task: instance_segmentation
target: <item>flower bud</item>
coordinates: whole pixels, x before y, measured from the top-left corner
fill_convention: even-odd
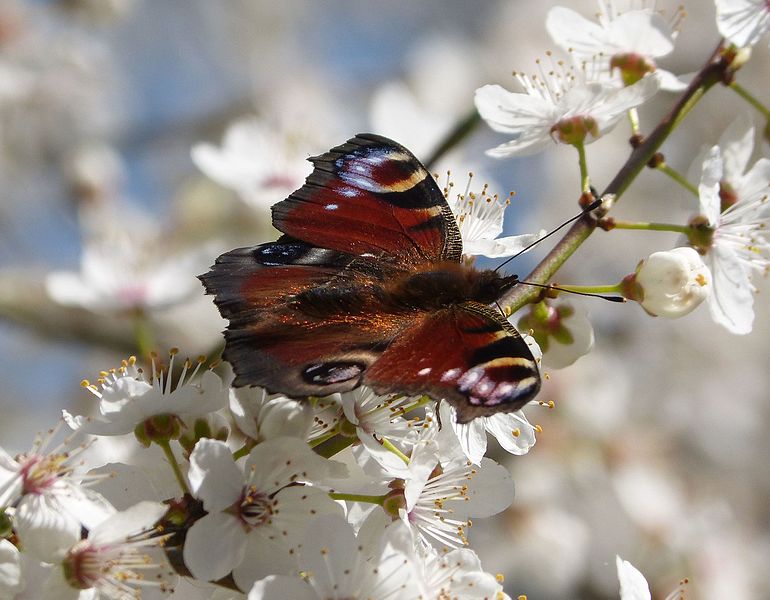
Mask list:
[[[696,251],[688,247],[681,247],[672,250],[653,253],[637,267],[636,273],[628,276],[624,281],[624,297],[638,301],[650,315],[671,318],[678,318],[691,312],[709,295],[712,282],[710,271]]]

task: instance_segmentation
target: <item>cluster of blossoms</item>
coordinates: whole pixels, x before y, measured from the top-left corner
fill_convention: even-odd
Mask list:
[[[0,448],[0,598],[65,598],[200,597],[266,599],[381,599],[508,598],[502,578],[484,570],[472,546],[471,522],[501,513],[513,503],[514,487],[509,471],[486,455],[488,434],[510,455],[527,455],[541,429],[519,411],[457,424],[453,407],[426,397],[380,396],[365,387],[334,396],[298,401],[257,388],[230,388],[224,365],[179,359],[174,349],[165,365],[155,354],[146,370],[133,357],[82,386],[99,401],[92,415],[63,414],[63,422],[34,443],[31,451],[14,457]],[[756,278],[770,269],[769,159],[751,161],[756,133],[750,122],[740,117],[698,161],[699,183],[690,183],[656,154],[648,164],[680,182],[698,201],[697,213],[685,224],[631,223],[606,215],[623,190],[606,192],[594,225],[607,231],[636,230],[672,231],[686,236],[686,246],[651,254],[617,285],[554,287],[518,321],[538,361],[557,369],[589,351],[594,339],[590,323],[567,302],[554,302],[548,293],[614,293],[638,302],[651,316],[682,317],[706,301],[714,321],[738,335],[751,332]],[[594,200],[585,147],[629,118],[634,149],[645,144],[638,108],[660,91],[687,93],[688,85],[656,64],[673,50],[682,14],[668,20],[647,7],[619,13],[613,3],[602,2],[597,22],[566,8],[555,7],[547,17],[546,29],[565,54],[535,76],[515,74],[524,91],[514,94],[495,84],[478,88],[474,101],[483,121],[512,139],[487,152],[497,158],[531,154],[558,143],[576,147],[581,178],[580,196],[585,206]],[[144,253],[163,233],[139,241],[94,227],[80,274],[51,274],[46,290],[54,301],[92,311],[144,316],[180,303],[194,293],[202,255],[214,256],[211,249],[159,262]],[[281,199],[303,183],[306,148],[255,119],[233,125],[220,149],[204,143],[193,150],[193,160],[210,178],[234,190],[252,210]],[[465,256],[513,257],[544,235],[502,236],[505,205],[472,175],[461,192],[448,182],[442,186],[462,234]],[[727,40],[719,47],[718,60],[739,62],[742,49],[757,42],[770,24],[768,3],[751,0],[717,0],[718,27]],[[651,598],[646,581],[633,566],[616,558],[623,600]],[[667,598],[685,599],[686,579]],[[252,154],[268,155],[275,161],[251,161]],[[508,581],[508,592],[523,584]]]

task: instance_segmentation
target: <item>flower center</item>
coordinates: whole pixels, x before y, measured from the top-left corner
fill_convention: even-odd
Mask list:
[[[243,497],[239,505],[239,514],[243,522],[250,527],[257,527],[269,522],[272,516],[275,502],[266,494],[257,490],[252,486],[244,490]]]
[[[702,255],[707,253],[708,249],[712,246],[715,230],[709,223],[705,216],[700,215],[693,218],[689,223],[688,239],[691,245]]]
[[[99,559],[99,551],[89,544],[88,540],[81,540],[72,547],[67,554],[62,564],[65,579],[71,587],[78,589],[89,589],[95,587],[100,577],[100,573],[102,565]]]
[[[551,135],[556,137],[560,142],[573,145],[577,144],[581,144],[589,133],[595,138],[599,136],[599,130],[596,120],[590,116],[574,116],[562,119],[552,126],[550,131]]]
[[[610,62],[610,67],[612,71],[617,68],[620,72],[621,78],[625,86],[629,86],[639,81],[647,74],[655,71],[657,67],[654,61],[642,55],[634,53],[620,53],[613,56]]]
[[[47,456],[23,456],[19,458],[19,461],[24,463],[20,471],[23,482],[23,489],[24,493],[38,494],[42,493],[53,485],[57,478],[66,473],[67,469],[62,466],[68,457],[64,454],[54,454]]]

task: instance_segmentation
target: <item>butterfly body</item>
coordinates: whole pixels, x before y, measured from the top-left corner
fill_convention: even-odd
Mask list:
[[[456,222],[441,192],[416,158],[399,144],[378,136],[363,134],[313,160],[315,169],[301,189],[273,207],[273,224],[284,234],[278,241],[224,253],[202,281],[229,323],[224,354],[236,373],[235,385],[257,385],[293,397],[322,396],[367,384],[379,393],[427,394],[437,400],[446,399],[456,407],[459,422],[521,407],[537,393],[540,383],[538,368],[528,347],[508,321],[488,306],[516,282],[516,277],[504,277],[493,271],[476,269],[461,262],[462,247]]]

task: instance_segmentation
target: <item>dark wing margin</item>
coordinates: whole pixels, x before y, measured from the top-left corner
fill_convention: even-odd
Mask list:
[[[395,340],[364,374],[363,382],[381,394],[398,392],[412,394],[425,394],[436,400],[445,399],[456,408],[458,423],[466,423],[475,418],[518,410],[535,397],[540,388],[541,382],[538,365],[527,344],[515,329],[501,316],[482,304],[466,302],[424,316],[400,334]]]
[[[315,246],[355,255],[369,255],[384,259],[391,257],[399,264],[408,265],[445,260],[459,262],[462,252],[459,228],[443,195],[432,177],[412,153],[396,142],[373,134],[358,134],[357,136],[321,155],[310,159],[315,168],[308,177],[304,186],[273,207],[273,225],[287,235]]]

